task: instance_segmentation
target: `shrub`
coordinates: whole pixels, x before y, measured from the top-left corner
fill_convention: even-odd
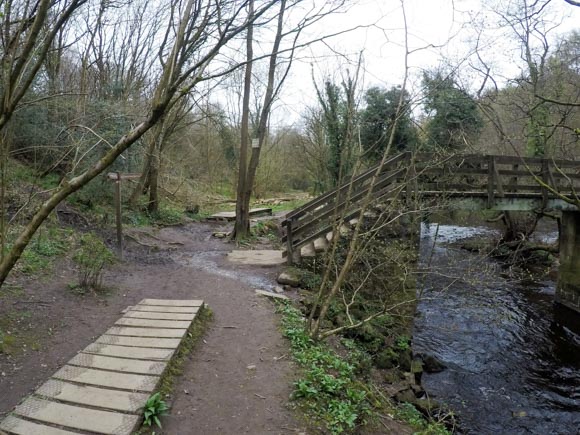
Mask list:
[[[102,289],[102,275],[105,267],[114,262],[114,256],[101,240],[93,234],[89,233],[82,236],[80,242],[80,246],[73,258],[79,267],[79,282],[78,287],[84,290],[92,290],[97,291]]]

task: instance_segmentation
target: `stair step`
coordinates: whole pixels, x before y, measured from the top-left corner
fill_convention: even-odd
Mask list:
[[[314,241],[314,249],[316,253],[323,252],[328,248],[328,242],[325,237],[320,237]]]
[[[300,253],[302,257],[315,257],[316,255],[315,246],[314,248],[314,243],[310,243],[302,247]]]

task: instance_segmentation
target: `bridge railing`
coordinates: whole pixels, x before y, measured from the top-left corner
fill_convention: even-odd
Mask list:
[[[427,155],[418,155],[416,159],[418,168],[420,190],[422,195],[437,195],[487,197],[488,207],[492,207],[496,198],[542,198],[544,205],[552,197],[579,203],[577,194],[580,190],[580,162],[563,160],[518,157],[495,155],[455,155],[441,160],[439,164],[421,168],[422,162],[434,160]]]
[[[487,198],[488,207],[492,207],[497,198],[541,198],[544,208],[550,198],[559,198],[580,204],[580,200],[576,194],[580,189],[580,162],[561,160],[493,155],[441,155],[430,153],[415,153],[406,152],[394,156],[385,162],[380,171],[378,166],[368,169],[342,185],[316,198],[287,214],[282,224],[287,229],[282,241],[286,244],[286,254],[291,263],[292,253],[330,231],[334,226],[355,216],[360,212],[360,207],[370,190],[374,201],[397,196],[404,198],[409,206],[411,198],[435,196]],[[371,180],[377,175],[374,185]]]

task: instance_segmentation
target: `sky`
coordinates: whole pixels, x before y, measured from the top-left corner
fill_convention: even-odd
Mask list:
[[[401,84],[404,74],[404,31],[402,9],[400,0],[357,0],[345,12],[333,14],[303,35],[303,40],[315,39],[322,36],[341,32],[359,26],[356,30],[349,31],[302,49],[298,54],[272,117],[272,125],[277,126],[299,123],[305,108],[316,104],[312,75],[320,82],[326,77],[332,77],[340,81],[340,76],[347,70],[352,73],[356,70],[357,59],[362,52],[363,65],[360,90],[374,85],[387,86]],[[439,66],[445,58],[452,64],[460,64],[465,86],[475,89],[480,85],[480,77],[469,73],[469,60],[473,61],[473,42],[476,34],[470,21],[486,21],[482,38],[484,47],[482,51],[486,60],[492,64],[501,81],[519,74],[519,52],[515,43],[504,31],[494,26],[498,19],[489,9],[489,4],[495,2],[508,3],[513,0],[404,0],[408,26],[409,49],[416,50],[409,57],[409,88],[412,93],[419,92],[421,72]],[[561,0],[552,0],[547,18],[558,26],[550,33],[554,39],[575,29],[580,30],[580,8],[571,6]]]

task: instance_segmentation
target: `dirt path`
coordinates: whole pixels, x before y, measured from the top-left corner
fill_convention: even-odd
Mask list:
[[[0,416],[10,411],[17,403],[61,365],[108,328],[119,316],[122,309],[144,298],[202,298],[208,303],[215,317],[204,340],[185,364],[183,377],[177,381],[172,401],[172,413],[165,420],[163,434],[283,434],[304,432],[287,406],[293,368],[287,357],[287,347],[277,328],[277,320],[272,303],[254,294],[254,289],[273,286],[277,269],[231,265],[225,258],[225,254],[233,246],[211,237],[211,232],[217,229],[216,225],[192,224],[185,227],[167,228],[153,234],[153,239],[143,234],[140,238],[151,248],[135,243],[130,243],[125,262],[106,277],[106,281],[117,289],[110,296],[102,297],[73,295],[66,288],[66,284],[74,279],[66,267],[49,283],[27,283],[23,294],[0,298],[0,313],[11,310],[24,318],[32,334],[36,334],[40,348],[12,358],[0,354]]]

